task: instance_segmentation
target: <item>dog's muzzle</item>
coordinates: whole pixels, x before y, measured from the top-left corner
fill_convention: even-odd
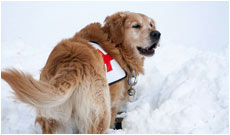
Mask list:
[[[152,42],[152,45],[148,47],[144,48],[138,46],[136,47],[140,54],[144,55],[145,56],[150,56],[154,55],[155,51],[156,47],[157,48],[159,40],[160,40],[161,33],[159,31],[155,30],[153,31],[151,31],[150,34],[150,38]]]

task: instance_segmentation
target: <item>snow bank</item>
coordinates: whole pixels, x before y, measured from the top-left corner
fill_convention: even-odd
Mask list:
[[[133,103],[128,103],[128,111],[123,122],[123,130],[114,131],[110,130],[109,133],[168,133],[228,133],[229,122],[228,113],[229,115],[228,79],[228,53],[225,49],[221,54],[215,54],[208,52],[201,52],[192,48],[190,48],[178,45],[174,45],[172,49],[167,43],[166,46],[162,45],[155,57],[146,61],[145,66],[147,72],[145,76],[139,78],[140,80],[137,89],[139,93],[138,100]],[[168,70],[168,73],[163,73]]]

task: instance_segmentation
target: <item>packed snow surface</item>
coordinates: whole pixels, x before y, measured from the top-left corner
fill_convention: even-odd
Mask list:
[[[170,7],[170,3],[154,3],[159,6],[155,9],[147,10],[151,8],[146,5],[146,10],[140,10],[144,7],[138,7],[123,8],[129,4],[126,2],[118,9],[111,8],[107,14],[101,10],[96,12],[94,17],[106,18],[105,16],[120,10],[130,10],[136,12],[141,12],[155,18],[162,35],[160,46],[153,57],[146,58],[144,67],[145,69],[145,75],[138,76],[138,83],[136,87],[137,93],[137,101],[127,103],[127,112],[123,121],[123,130],[117,130],[109,129],[106,133],[200,133],[220,133],[229,134],[229,77],[228,24],[222,24],[228,15],[225,14],[225,4],[214,5],[201,3],[198,7],[193,3],[185,9],[180,5],[175,4]],[[2,42],[1,49],[2,64],[1,69],[10,68],[15,68],[31,74],[38,80],[40,71],[43,66],[44,66],[49,54],[57,43],[64,38],[70,37],[87,24],[94,21],[78,14],[74,15],[82,19],[87,21],[80,23],[75,20],[68,24],[68,17],[75,17],[71,15],[74,5],[67,8],[59,6],[54,6],[52,10],[43,6],[38,7],[22,6],[16,7],[17,3],[10,6],[5,3],[3,6]],[[1,81],[1,126],[2,133],[41,133],[40,127],[34,124],[35,114],[35,110],[31,107],[15,100],[10,87],[6,82]],[[191,8],[192,13],[194,8],[201,13],[189,17],[197,17],[196,25],[203,23],[203,27],[218,28],[221,32],[215,33],[215,29],[207,34],[202,30],[193,35],[186,30],[181,34],[184,29],[174,25],[178,31],[172,31],[172,26],[166,16],[166,11],[159,9],[166,8],[171,10],[173,16],[180,20],[184,20],[181,10],[185,16]],[[64,17],[68,12],[65,21],[61,20],[61,24],[55,23],[48,18],[50,17],[54,20],[60,16]],[[223,18],[214,19],[220,15],[215,15],[216,8],[220,12]],[[211,12],[215,12],[204,21],[201,16],[207,14],[207,17]],[[173,10],[175,5],[178,9],[178,14],[173,14],[177,10]],[[181,36],[181,42],[173,39],[179,39],[175,35]],[[59,8],[67,10],[61,10],[62,14],[59,14]],[[210,17],[214,17],[210,19],[217,22],[209,21]],[[182,26],[189,22],[184,21]],[[115,2],[114,6],[120,7]],[[55,16],[48,16],[53,13]],[[215,36],[217,41],[213,40]],[[88,7],[88,5],[80,5]],[[205,14],[202,10],[205,9]]]

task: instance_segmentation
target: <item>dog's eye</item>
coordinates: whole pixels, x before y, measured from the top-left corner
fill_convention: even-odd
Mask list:
[[[142,27],[138,24],[136,24],[131,27],[133,28],[140,28]]]
[[[154,26],[152,24],[152,23],[150,23],[150,27]]]

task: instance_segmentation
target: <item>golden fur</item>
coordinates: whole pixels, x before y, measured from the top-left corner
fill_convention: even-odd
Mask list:
[[[40,80],[38,81],[34,79],[31,75],[13,69],[9,69],[1,73],[2,78],[11,86],[14,91],[16,96],[19,100],[36,108],[37,112],[37,117],[35,122],[40,123],[43,133],[55,133],[63,128],[70,123],[75,123],[71,126],[77,128],[78,133],[104,133],[109,127],[112,128],[118,108],[122,102],[126,102],[128,99],[127,91],[129,88],[127,78],[109,86],[107,82],[104,62],[100,54],[87,42],[92,41],[97,42],[110,56],[117,60],[120,65],[127,73],[129,75],[131,70],[135,71],[136,74],[144,72],[143,68],[144,56],[138,53],[135,43],[145,48],[149,43],[149,33],[151,30],[155,30],[155,26],[149,28],[149,22],[154,25],[154,21],[150,18],[144,15],[130,12],[119,12],[106,18],[104,27],[97,23],[93,23],[87,26],[71,38],[61,41],[52,51],[40,75]],[[140,29],[132,29],[133,23],[139,23],[144,27]]]

